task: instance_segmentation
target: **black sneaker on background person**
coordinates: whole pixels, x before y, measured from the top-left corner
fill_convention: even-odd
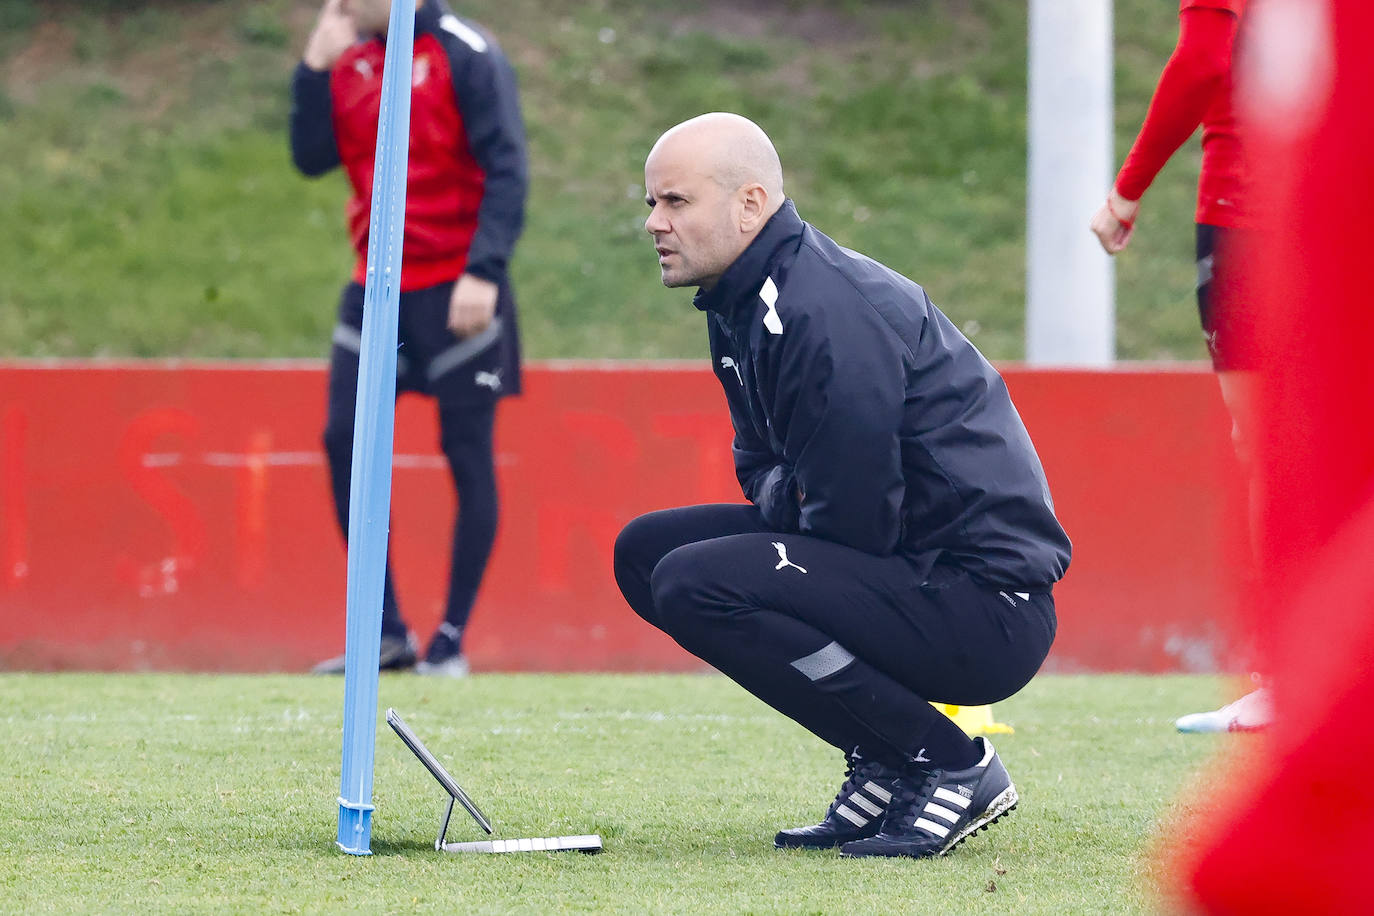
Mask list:
[[[461,650],[462,629],[446,621],[438,627],[424,658],[417,666],[417,673],[424,675],[457,678],[466,677],[470,672],[469,664]]]
[[[379,657],[379,670],[406,670],[415,667],[418,653],[418,644],[413,634],[407,631],[405,636],[383,635],[380,640]],[[344,674],[346,655],[340,655],[321,662],[313,667],[312,674]]]
[[[843,857],[904,856],[920,858],[944,855],[970,835],[987,827],[1016,807],[1018,796],[1006,770],[989,740],[979,737],[983,752],[979,764],[959,771],[919,769],[914,763],[895,782],[892,801],[888,807],[880,829],[875,835],[847,843],[840,849]]]
[[[812,826],[783,830],[775,835],[775,847],[782,848],[829,849],[856,840],[872,836],[877,833],[892,797],[893,785],[900,773],[874,759],[864,758],[857,748],[846,756],[846,779],[822,821]]]

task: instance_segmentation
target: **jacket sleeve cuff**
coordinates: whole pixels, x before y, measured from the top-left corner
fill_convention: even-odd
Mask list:
[[[464,267],[464,273],[471,275],[490,282],[499,284],[505,277],[505,265],[490,259],[475,262],[471,261]]]
[[[759,487],[756,505],[768,526],[777,531],[790,533],[798,531],[800,516],[800,508],[796,495],[796,478],[793,469],[783,464],[777,464],[766,476]]]
[[[299,60],[292,78],[299,83],[305,83],[312,82],[328,86],[331,78],[331,70],[317,70],[306,64],[304,60]]]

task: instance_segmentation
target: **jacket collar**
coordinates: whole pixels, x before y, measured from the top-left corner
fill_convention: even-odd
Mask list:
[[[416,8],[416,21],[415,26],[416,34],[425,33],[437,33],[441,27],[441,20],[444,15],[449,15],[450,11],[441,0],[427,0],[424,4]]]
[[[791,199],[787,199],[745,250],[725,271],[718,282],[711,290],[699,289],[692,302],[699,310],[718,313],[731,321],[742,304],[749,303],[757,295],[777,253],[790,243],[794,247],[806,225],[800,218]]]

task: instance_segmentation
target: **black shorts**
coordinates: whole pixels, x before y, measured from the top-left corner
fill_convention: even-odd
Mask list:
[[[1196,224],[1197,300],[1200,320],[1215,371],[1252,370],[1259,368],[1252,336],[1255,329],[1255,315],[1251,304],[1240,289],[1237,249],[1244,235],[1238,230],[1206,224]]]
[[[521,392],[519,344],[514,302],[508,282],[501,283],[494,319],[486,330],[466,338],[457,337],[447,327],[452,282],[400,294],[398,322],[397,393],[409,391],[437,397],[444,403],[483,403]],[[344,364],[351,364],[354,374],[360,349],[365,293],[363,285],[351,282],[342,291],[338,319],[333,335],[333,362],[335,374],[343,374]]]

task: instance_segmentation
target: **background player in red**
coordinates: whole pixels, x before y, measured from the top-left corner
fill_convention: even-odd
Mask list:
[[[1246,298],[1236,293],[1236,250],[1244,244],[1243,235],[1254,227],[1253,194],[1233,104],[1234,64],[1248,0],[1181,0],[1179,40],[1158,81],[1146,118],[1104,204],[1092,218],[1091,227],[1106,251],[1113,256],[1129,246],[1143,195],[1166,162],[1201,124],[1203,153],[1196,214],[1197,298],[1200,318],[1224,400],[1232,418],[1236,451],[1252,481],[1256,480],[1252,465],[1255,355],[1246,342],[1255,318]],[[1182,716],[1176,723],[1181,732],[1253,729],[1267,725],[1271,716],[1269,695],[1262,687],[1219,710]]]
[[[520,391],[520,362],[515,303],[507,276],[507,264],[522,227],[527,185],[525,142],[513,71],[493,39],[476,25],[458,18],[439,0],[417,0],[408,176],[400,305],[397,391],[416,391],[437,398],[443,449],[457,489],[460,508],[453,535],[449,592],[444,618],[419,666],[420,672],[458,676],[468,673],[461,639],[495,539],[498,511],[492,436],[497,402]],[[385,47],[391,0],[326,0],[292,81],[291,145],[294,163],[304,174],[316,177],[342,164],[352,188],[346,215],[357,259],[352,281],[344,288],[333,338],[325,441],[339,521],[346,537],[369,218]],[[403,669],[417,663],[417,645],[398,609],[390,568],[385,579],[380,666]],[[321,673],[343,672],[343,656],[316,666]]]

